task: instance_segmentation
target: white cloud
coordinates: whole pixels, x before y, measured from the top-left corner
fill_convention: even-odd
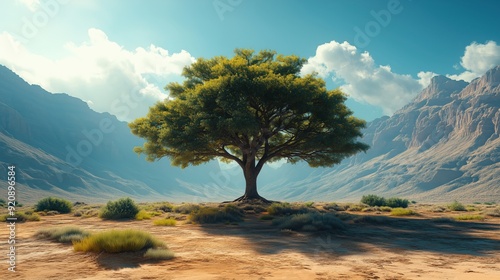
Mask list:
[[[465,49],[464,55],[462,56],[460,65],[466,70],[460,74],[452,75],[447,75],[449,78],[457,80],[464,80],[468,82],[476,78],[481,76],[487,72],[487,71],[495,66],[500,65],[500,46],[498,46],[496,42],[490,41],[485,44],[481,44],[474,42],[469,45]]]
[[[98,29],[88,29],[89,41],[81,44],[69,43],[64,46],[69,55],[58,60],[48,59],[39,54],[30,52],[19,42],[7,32],[0,34],[0,62],[14,71],[30,83],[37,84],[52,92],[65,92],[86,101],[91,108],[99,112],[109,112],[115,115],[120,119],[128,121],[146,114],[149,107],[157,101],[166,98],[165,92],[161,88],[171,80],[180,78],[183,67],[196,61],[187,51],[171,54],[163,48],[152,45],[147,48],[140,47],[132,51],[126,50],[116,42],[110,41],[106,34]]]
[[[359,53],[356,47],[347,42],[339,43],[335,41],[318,46],[315,56],[309,58],[307,64],[303,66],[302,73],[306,73],[317,72],[320,76],[325,77],[332,75],[334,80],[346,83],[341,88],[355,100],[379,107],[383,109],[384,114],[391,115],[396,111],[408,103],[425,87],[429,84],[431,76],[435,73],[425,72],[420,72],[418,75],[420,79],[416,80],[409,75],[403,75],[392,72],[391,67],[389,66],[376,65],[373,59],[368,52]]]

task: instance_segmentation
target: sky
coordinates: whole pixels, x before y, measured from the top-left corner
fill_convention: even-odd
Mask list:
[[[169,96],[164,87],[168,82],[182,82],[181,70],[201,57],[206,58],[222,55],[231,57],[235,48],[270,49],[285,55],[295,54],[308,60],[301,70],[302,74],[317,72],[326,82],[329,89],[340,87],[349,97],[347,103],[356,116],[369,121],[384,115],[391,115],[409,102],[428,85],[434,75],[445,75],[453,79],[469,81],[480,76],[495,65],[500,65],[500,32],[498,28],[499,0],[467,1],[401,0],[319,0],[314,1],[284,0],[152,0],[145,1],[127,0],[0,0],[0,64],[8,67],[30,83],[40,85],[50,92],[59,93],[63,92],[82,99],[94,110],[114,114],[121,120],[129,121],[146,115],[149,107]]]

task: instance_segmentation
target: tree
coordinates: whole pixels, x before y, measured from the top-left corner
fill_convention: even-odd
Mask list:
[[[264,200],[257,192],[257,177],[265,163],[285,159],[292,164],[304,160],[312,167],[331,166],[358,152],[368,150],[368,145],[357,141],[365,122],[352,116],[352,112],[344,104],[346,97],[339,89],[327,90],[324,81],[315,74],[300,75],[300,71],[306,60],[293,55],[289,56],[278,55],[273,51],[261,51],[256,54],[252,50],[236,49],[234,58],[220,56],[209,59],[200,59],[183,69],[184,83],[169,83],[166,88],[170,93],[170,98],[151,107],[147,117],[137,119],[129,124],[132,133],[148,140],[143,146],[133,149],[139,154],[143,153],[147,155],[147,160],[152,161],[165,157],[170,158],[172,165],[184,168],[190,165],[198,165],[217,158],[226,162],[235,161],[242,169],[246,183],[245,194],[236,201],[257,199]]]

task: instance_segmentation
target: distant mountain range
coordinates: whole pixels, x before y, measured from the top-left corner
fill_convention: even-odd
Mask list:
[[[429,86],[409,104],[390,117],[384,117],[370,122],[364,132],[363,141],[371,146],[370,151],[355,156],[332,168],[309,169],[306,164],[286,165],[276,169],[265,167],[259,177],[259,192],[270,200],[358,200],[362,194],[373,193],[388,196],[401,196],[423,201],[449,201],[455,199],[463,201],[500,201],[500,67],[496,67],[470,83],[451,80],[442,76],[434,77]],[[0,173],[6,175],[8,164],[15,164],[18,172],[18,195],[21,202],[33,202],[44,196],[55,195],[74,200],[102,202],[124,196],[129,196],[139,200],[161,200],[195,202],[228,200],[242,195],[244,190],[243,176],[239,168],[222,170],[217,162],[184,169],[169,166],[168,158],[151,164],[132,152],[134,146],[142,145],[142,140],[131,134],[127,124],[106,113],[98,113],[90,109],[85,102],[65,94],[52,94],[36,85],[29,85],[9,69],[0,65]],[[2,191],[6,190],[6,176],[0,175]]]

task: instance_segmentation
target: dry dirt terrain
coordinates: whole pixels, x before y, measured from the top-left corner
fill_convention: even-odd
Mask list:
[[[8,272],[6,260],[8,232],[5,228],[0,231],[2,243],[1,279],[226,279],[449,279],[500,279],[500,218],[487,216],[484,221],[435,221],[436,217],[451,217],[461,214],[453,212],[437,213],[416,208],[420,215],[408,217],[390,217],[382,223],[368,219],[360,222],[346,221],[346,230],[314,233],[306,232],[280,231],[269,221],[259,220],[259,214],[247,214],[244,222],[234,225],[219,224],[201,225],[179,222],[173,227],[154,226],[152,221],[161,217],[139,221],[104,221],[96,217],[85,218],[67,214],[44,216],[37,222],[18,223],[16,228],[17,248],[17,272]],[[34,237],[38,229],[72,225],[95,232],[108,229],[121,229],[128,228],[144,230],[164,241],[175,254],[175,259],[162,261],[146,261],[140,253],[102,254],[75,252],[71,245],[52,242]],[[350,215],[388,216],[388,213],[360,212],[350,212]]]

